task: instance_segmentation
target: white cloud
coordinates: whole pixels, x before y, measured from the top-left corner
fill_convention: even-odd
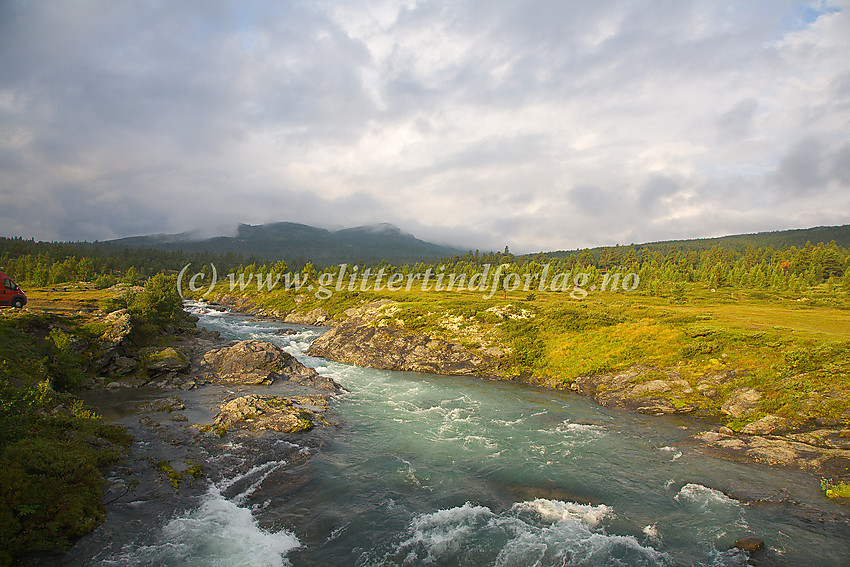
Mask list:
[[[530,251],[850,222],[850,178],[845,167],[850,119],[850,18],[846,3],[630,2],[373,2],[145,4],[81,1],[64,3],[0,3],[0,225],[3,233],[50,239],[89,239],[283,220],[337,227],[390,221],[422,237],[473,247]]]

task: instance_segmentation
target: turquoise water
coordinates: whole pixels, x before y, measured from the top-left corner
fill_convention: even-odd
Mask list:
[[[516,566],[621,565],[625,566],[746,565],[746,555],[729,549],[735,538],[753,533],[767,542],[769,565],[850,565],[845,509],[821,496],[817,480],[807,475],[721,461],[677,447],[677,442],[693,433],[694,423],[680,418],[653,418],[609,411],[580,396],[507,382],[366,369],[303,355],[321,329],[248,319],[240,315],[215,313],[196,307],[203,326],[221,331],[225,338],[259,338],[275,342],[348,389],[333,404],[340,426],[319,432],[308,459],[293,467],[291,453],[299,446],[283,441],[280,452],[265,451],[230,469],[224,464],[197,508],[170,519],[146,560],[164,564],[327,565],[485,565]],[[729,493],[810,502],[809,507],[767,502],[746,504],[725,495]],[[274,335],[280,326],[298,329],[296,336]]]

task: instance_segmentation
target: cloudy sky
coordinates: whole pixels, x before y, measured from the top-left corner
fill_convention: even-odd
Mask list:
[[[92,240],[153,233],[199,231],[208,235],[231,232],[237,223],[285,221],[340,228],[387,221],[426,239],[469,247],[534,251],[850,223],[850,3],[766,0],[522,1],[348,1],[188,2],[87,0],[39,1],[0,0],[0,233],[49,240]]]

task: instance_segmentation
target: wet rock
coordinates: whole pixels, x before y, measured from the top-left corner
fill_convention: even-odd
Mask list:
[[[249,340],[239,342],[231,346],[210,350],[204,356],[200,366],[212,382],[221,383],[250,384],[269,384],[278,379],[284,379],[292,382],[326,391],[336,391],[340,387],[330,378],[321,376],[313,369],[305,367],[292,356],[276,345],[261,340]]]
[[[243,424],[251,431],[270,430],[291,433],[306,431],[314,427],[316,414],[310,410],[298,407],[294,401],[286,397],[263,395],[246,395],[222,404],[213,424],[215,428],[228,428],[236,424]]]
[[[701,433],[684,440],[683,444],[692,445],[700,452],[733,461],[742,462],[754,462],[767,465],[795,468],[823,475],[831,474],[844,477],[850,469],[850,450],[823,448],[776,436],[766,437],[755,435],[734,436],[712,431]]]
[[[739,417],[752,411],[757,408],[762,397],[762,393],[752,388],[746,387],[741,387],[734,390],[727,401],[720,407],[722,411],[734,417]]]
[[[134,376],[129,376],[115,379],[105,383],[105,387],[110,389],[123,388],[134,388],[139,387],[145,384],[147,380]]]
[[[197,387],[197,382],[195,378],[184,374],[180,374],[176,372],[165,372],[148,382],[148,386],[168,391],[176,391],[178,390],[185,391],[193,389]]]
[[[139,404],[138,409],[144,412],[166,412],[181,411],[186,409],[186,406],[182,399],[176,396],[169,396],[171,397],[157,399]]]
[[[733,544],[733,548],[740,549],[749,553],[753,553],[762,550],[764,547],[764,541],[758,537],[752,536],[746,536],[737,539]]]
[[[286,328],[282,328],[275,331],[275,335],[293,335],[298,333],[298,331],[291,329]]]

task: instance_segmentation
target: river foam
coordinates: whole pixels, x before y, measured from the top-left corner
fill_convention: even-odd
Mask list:
[[[149,566],[153,565],[227,567],[238,565],[248,567],[282,567],[290,564],[285,555],[300,546],[299,540],[288,531],[270,532],[261,528],[250,511],[225,498],[216,486],[211,486],[198,507],[168,521],[152,544],[128,547],[116,556],[99,564],[105,566]]]
[[[497,513],[488,507],[470,503],[417,516],[411,521],[402,541],[383,557],[364,563],[381,565],[392,564],[415,565],[426,564],[451,565],[469,565],[488,564],[500,566],[555,565],[605,565],[662,566],[672,563],[667,555],[649,546],[643,545],[632,535],[607,534],[604,525],[605,521],[613,517],[613,509],[603,504],[593,505],[544,499],[517,502],[508,509]]]

